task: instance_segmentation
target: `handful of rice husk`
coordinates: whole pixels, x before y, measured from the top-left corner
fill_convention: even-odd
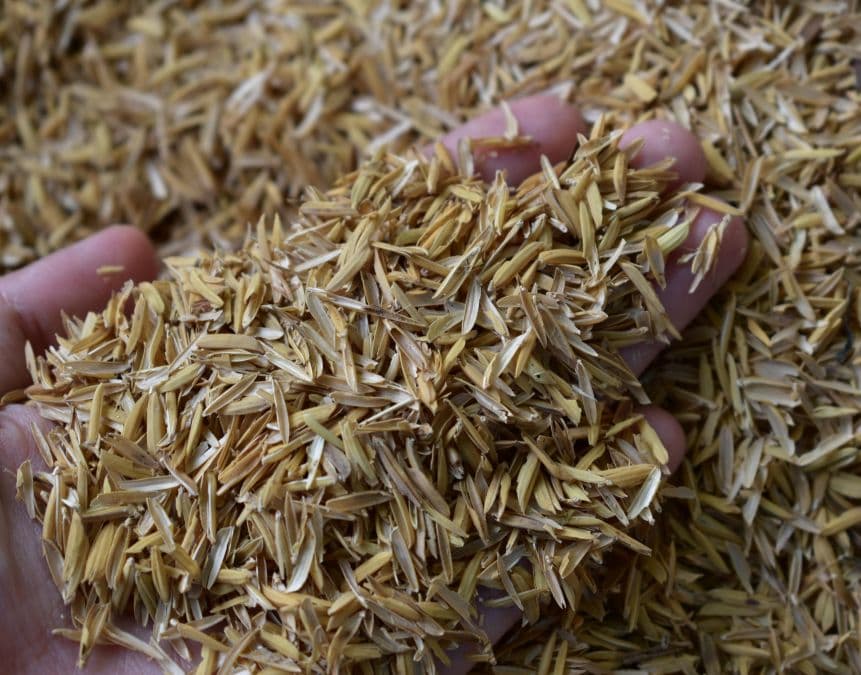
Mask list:
[[[489,606],[518,605],[534,623],[544,602],[571,609],[598,591],[595,580],[610,549],[649,553],[636,531],[652,521],[668,451],[634,406],[647,400],[639,382],[617,353],[620,347],[675,333],[652,286],[662,282],[664,258],[686,239],[694,215],[680,191],[665,193],[675,177],[669,162],[641,170],[628,165],[638,145],[622,150],[600,121],[567,164],[544,169],[513,191],[499,174],[491,184],[460,174],[440,145],[431,160],[378,154],[323,195],[311,189],[293,226],[261,221],[238,252],[166,259],[167,279],[124,287],[102,312],[66,321],[66,334],[44,357],[28,358],[34,383],[28,394],[55,429],[37,439],[47,469],[20,468],[19,495],[41,524],[47,566],[70,611],[75,627],[59,631],[80,642],[81,664],[96,643],[109,642],[146,652],[168,672],[182,671],[163,646],[188,659],[188,641],[201,646],[200,672],[353,670],[433,671],[447,650],[467,641],[491,651],[476,610],[477,598],[493,588]],[[127,613],[154,631],[148,644],[121,630],[114,620]]]

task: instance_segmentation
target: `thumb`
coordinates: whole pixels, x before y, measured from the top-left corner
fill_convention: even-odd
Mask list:
[[[29,341],[38,353],[54,342],[54,336],[61,328],[61,311],[77,316],[100,306],[129,278],[136,280],[152,279],[157,273],[158,263],[153,246],[139,229],[128,226],[114,226],[25,267],[0,278],[0,352],[4,357],[0,362],[0,393],[27,385],[29,378],[24,360],[24,346]]]

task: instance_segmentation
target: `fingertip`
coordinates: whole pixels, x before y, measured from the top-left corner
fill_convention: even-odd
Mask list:
[[[23,354],[24,341],[30,341],[38,352],[52,342],[54,335],[62,327],[61,312],[80,317],[90,310],[99,309],[129,278],[135,282],[154,278],[158,272],[158,261],[153,246],[142,231],[128,226],[111,227],[0,278],[0,298],[10,319],[0,329],[0,344],[17,354]],[[0,374],[8,376],[8,380],[0,385],[10,387],[23,380],[24,374],[19,367],[6,373],[0,367]]]
[[[664,409],[654,406],[647,406],[639,410],[655,431],[663,443],[669,455],[667,466],[673,473],[680,465],[686,452],[686,441],[684,431],[675,417]]]
[[[578,135],[587,132],[587,126],[579,109],[551,94],[539,94],[510,102],[508,107],[518,122],[518,134],[531,139],[527,145],[500,149],[482,149],[479,144],[474,144],[474,154],[477,170],[485,180],[492,180],[497,171],[505,170],[509,184],[517,184],[540,169],[540,155],[546,155],[552,164],[563,161],[571,154],[576,146]],[[475,118],[440,139],[451,155],[457,157],[457,146],[461,138],[479,139],[503,136],[506,130],[506,115],[501,106]]]
[[[577,141],[577,135],[587,133],[588,127],[577,107],[553,95],[547,94],[539,94],[510,102],[510,109],[518,120],[521,134],[530,137],[543,144],[546,154],[553,159],[552,154],[562,160],[570,153]]]
[[[698,183],[704,180],[708,164],[700,143],[696,136],[686,128],[673,121],[653,119],[638,123],[625,132],[620,143],[623,148],[641,138],[645,141],[643,146],[630,163],[637,168],[645,168],[663,160],[668,157],[675,157],[673,168],[677,173],[679,183]]]
[[[123,268],[123,276],[134,281],[150,280],[157,276],[159,269],[159,259],[154,246],[152,242],[143,231],[136,227],[128,225],[113,225],[85,240],[82,244],[108,258],[114,258],[113,264]]]

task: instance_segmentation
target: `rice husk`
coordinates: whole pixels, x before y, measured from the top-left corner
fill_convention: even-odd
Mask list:
[[[612,559],[574,612],[552,615],[509,638],[497,651],[498,672],[624,669],[654,672],[860,671],[857,574],[859,484],[858,455],[858,320],[859,116],[858,13],[852,2],[814,3],[656,2],[571,0],[508,7],[492,2],[440,6],[417,3],[399,12],[385,4],[307,9],[292,5],[242,3],[230,11],[207,5],[147,9],[133,3],[94,3],[85,11],[72,3],[54,12],[11,1],[0,21],[0,67],[10,78],[0,113],[0,221],[4,267],[13,268],[113,221],[135,222],[160,238],[165,253],[185,251],[202,240],[236,243],[261,211],[280,211],[286,223],[291,199],[310,183],[323,185],[352,168],[361,149],[431,137],[501,100],[549,88],[578,104],[590,122],[605,113],[612,127],[655,116],[675,119],[700,136],[708,162],[710,192],[745,212],[754,243],[738,276],[642,383],[650,397],[676,411],[687,433],[689,456],[673,487],[663,488],[665,514],[643,536],[653,555]],[[280,68],[304,75],[285,80],[253,78]],[[221,117],[232,94],[247,116]],[[199,108],[174,98],[187,84]],[[195,147],[209,169],[196,168]],[[131,103],[114,103],[123,90]],[[149,110],[166,110],[166,123]],[[317,91],[326,101],[311,108]],[[129,68],[133,50],[143,55]]]
[[[325,194],[310,192],[291,228],[261,221],[240,251],[166,260],[168,279],[124,288],[101,313],[67,321],[65,337],[31,364],[30,398],[57,427],[40,440],[49,459],[46,471],[21,470],[21,493],[43,526],[43,539],[62,559],[61,593],[81,634],[80,664],[117,615],[131,611],[140,624],[153,623],[153,642],[191,640],[230,656],[218,667],[257,670],[261,662],[293,668],[348,669],[371,658],[388,659],[396,672],[413,670],[395,655],[409,652],[423,670],[465,640],[489,650],[489,640],[477,621],[477,588],[497,589],[535,621],[545,592],[561,607],[576,607],[610,546],[650,553],[627,529],[653,521],[654,502],[669,454],[634,405],[647,397],[617,351],[627,343],[662,338],[673,329],[651,282],[644,242],[655,239],[661,259],[684,241],[698,209],[667,188],[676,175],[666,162],[638,170],[631,161],[642,144],[619,149],[620,133],[605,134],[599,122],[567,166],[549,167],[512,191],[501,172],[491,184],[458,175],[442,145],[430,161],[380,154]],[[628,170],[618,177],[619,154]]]

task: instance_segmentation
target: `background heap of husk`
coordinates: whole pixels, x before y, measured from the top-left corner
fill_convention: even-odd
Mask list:
[[[498,672],[631,670],[653,672],[861,672],[861,453],[861,387],[859,266],[861,206],[861,16],[857,2],[660,2],[569,0],[522,2],[277,2],[39,2],[7,0],[0,20],[0,270],[13,269],[113,222],[133,222],[151,233],[165,254],[236,244],[259,214],[278,212],[286,221],[306,186],[324,187],[382,144],[397,150],[438,135],[502,100],[550,89],[579,105],[588,121],[605,112],[618,128],[654,115],[676,119],[703,139],[712,192],[745,210],[753,244],[737,277],[643,381],[652,399],[676,412],[687,432],[689,457],[664,495],[663,514],[647,536],[651,558],[619,553],[600,584],[603,590],[573,614],[544,614],[538,623],[517,632],[497,650]]]

